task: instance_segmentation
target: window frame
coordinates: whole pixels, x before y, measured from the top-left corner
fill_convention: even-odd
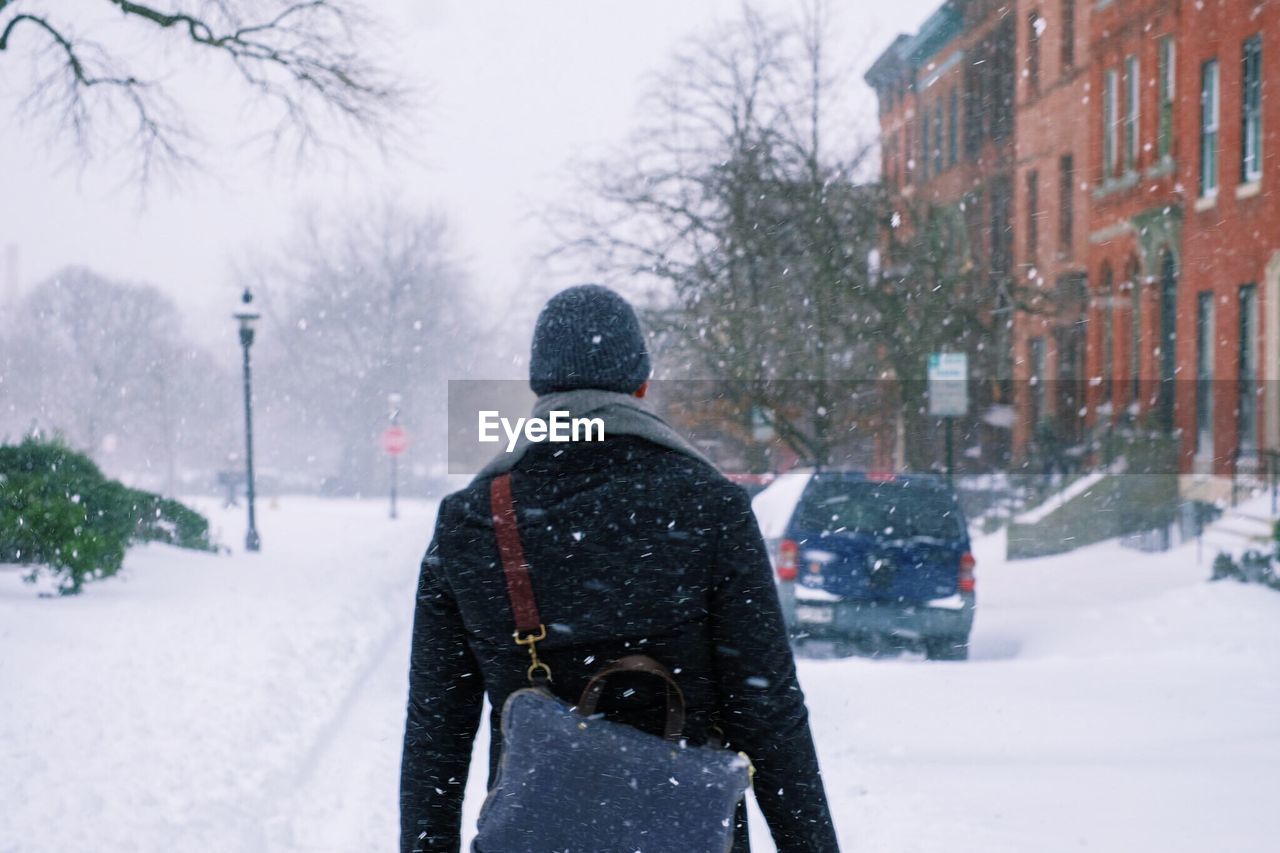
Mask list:
[[[1026,172],[1025,179],[1027,215],[1026,224],[1027,229],[1026,244],[1027,261],[1032,265],[1036,265],[1039,247],[1039,176],[1037,170],[1031,169]]]
[[[944,108],[941,98],[935,103],[934,116],[934,131],[933,148],[931,152],[933,159],[933,171],[934,175],[941,174],[946,168],[943,146],[944,138]]]
[[[1114,398],[1115,353],[1114,338],[1114,276],[1113,269],[1109,261],[1104,260],[1099,275],[1099,294],[1101,303],[1102,339],[1102,401],[1105,406],[1111,404]]]
[[[1142,364],[1142,295],[1139,266],[1136,257],[1131,257],[1126,266],[1126,276],[1129,293],[1130,319],[1130,341],[1129,366],[1131,374],[1131,400],[1136,403],[1140,398],[1140,387]]]
[[[1102,161],[1104,181],[1114,176],[1117,165],[1118,143],[1118,111],[1119,81],[1118,72],[1114,69],[1104,71],[1103,96],[1103,154]]]
[[[1262,47],[1261,34],[1255,34],[1244,41],[1242,48],[1241,109],[1241,183],[1250,183],[1260,180],[1263,166],[1262,153],[1263,138],[1262,125],[1262,67]]]
[[[1033,428],[1046,419],[1048,413],[1045,411],[1046,395],[1045,385],[1046,355],[1045,338],[1039,335],[1030,337],[1028,341],[1029,376],[1031,415],[1031,423]]]
[[[1217,58],[1213,58],[1201,63],[1201,84],[1200,107],[1201,111],[1200,134],[1200,145],[1199,194],[1202,199],[1216,197],[1219,189],[1220,131],[1221,91],[1220,71]]]
[[[1214,416],[1213,391],[1214,349],[1217,338],[1215,330],[1215,297],[1213,291],[1202,291],[1197,294],[1195,319],[1196,325],[1196,373],[1195,450],[1197,456],[1203,458],[1212,455],[1214,451],[1213,420]]]
[[[1123,137],[1124,167],[1126,171],[1137,168],[1140,156],[1140,64],[1136,54],[1130,54],[1125,58],[1124,65],[1125,112],[1123,122]]]
[[[1237,380],[1237,404],[1238,416],[1237,435],[1240,452],[1249,455],[1256,454],[1258,447],[1257,415],[1258,411],[1258,373],[1259,315],[1256,283],[1249,283],[1239,286],[1237,297],[1238,301],[1239,365]]]
[[[1075,181],[1074,156],[1072,152],[1059,156],[1059,251],[1065,256],[1070,256],[1074,239],[1074,201]]]
[[[1043,19],[1039,10],[1035,9],[1027,13],[1028,30],[1027,75],[1028,85],[1032,95],[1038,95],[1041,90],[1041,36],[1036,24]]]
[[[914,183],[916,168],[914,153],[914,139],[912,135],[912,122],[906,121],[902,127],[903,139],[902,151],[904,171],[904,185],[910,185]]]
[[[1175,98],[1176,76],[1176,44],[1171,34],[1160,37],[1158,44],[1158,68],[1159,90],[1157,150],[1158,156],[1162,159],[1172,157],[1173,129],[1173,114]]]
[[[1061,35],[1060,48],[1060,63],[1063,74],[1073,70],[1075,66],[1075,0],[1061,0],[1060,14],[1062,19],[1060,30]]]
[[[927,107],[921,109],[920,124],[921,143],[920,148],[920,172],[921,180],[927,180],[929,176],[930,156],[930,112]]]
[[[958,160],[959,132],[959,95],[957,87],[953,86],[950,91],[949,100],[948,147],[948,166],[955,166]]]

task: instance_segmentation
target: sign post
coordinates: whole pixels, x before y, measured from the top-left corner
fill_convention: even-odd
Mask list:
[[[408,435],[405,429],[398,425],[402,396],[394,392],[388,396],[390,425],[383,432],[381,438],[382,447],[389,457],[390,477],[390,518],[394,520],[397,516],[398,456],[408,448],[409,442]]]
[[[953,426],[954,418],[968,414],[968,385],[967,355],[963,353],[930,353],[928,357],[927,379],[928,383],[929,411],[931,416],[944,418],[945,427],[946,472],[948,484],[952,484],[954,473],[954,445]]]

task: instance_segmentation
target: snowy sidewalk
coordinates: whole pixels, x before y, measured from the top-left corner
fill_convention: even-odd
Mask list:
[[[0,575],[0,853],[60,851],[387,851],[397,838],[397,788],[414,583],[435,507],[412,503],[393,524],[383,503],[290,498],[262,512],[263,553],[218,558],[155,546],[131,552],[122,578],[90,586],[81,598],[41,600],[8,569]],[[1005,564],[999,536],[977,541],[979,602],[971,662],[947,665],[916,660],[802,660],[800,671],[844,850],[883,853],[1115,851],[1271,851],[1280,835],[1280,816],[1273,807],[1280,760],[1280,595],[1258,587],[1204,583],[1210,567],[1196,565],[1194,544],[1165,555],[1138,554],[1108,543],[1063,556]],[[468,788],[467,823],[473,824],[483,791],[486,754],[482,742]],[[242,541],[243,514],[207,507],[228,544]],[[753,825],[754,850],[771,850],[758,817]]]
[[[11,571],[0,571],[0,804],[0,851],[248,851],[292,849],[300,789],[336,793],[358,781],[359,765],[334,769],[331,750],[349,742],[347,720],[384,660],[399,670],[399,694],[389,712],[384,747],[398,750],[414,584],[434,519],[434,505],[408,503],[395,524],[386,519],[386,503],[283,498],[278,509],[260,509],[263,552],[221,557],[152,546],[131,551],[122,578],[90,586],[79,598],[42,600]],[[243,541],[243,510],[228,512],[205,505],[224,542],[237,546]],[[355,794],[355,804],[396,797],[394,780]],[[385,830],[379,843],[319,849],[385,849],[394,835]],[[317,801],[313,815],[332,820]]]

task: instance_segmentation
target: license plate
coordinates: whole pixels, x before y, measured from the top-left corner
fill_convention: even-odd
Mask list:
[[[828,624],[833,621],[833,612],[831,608],[796,605],[795,614],[797,621],[813,623]]]

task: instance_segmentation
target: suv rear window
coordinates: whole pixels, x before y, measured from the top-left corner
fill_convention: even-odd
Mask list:
[[[951,495],[935,488],[901,483],[814,481],[804,493],[793,524],[797,529],[880,535],[895,538],[926,537],[954,540],[962,535],[958,508]]]

